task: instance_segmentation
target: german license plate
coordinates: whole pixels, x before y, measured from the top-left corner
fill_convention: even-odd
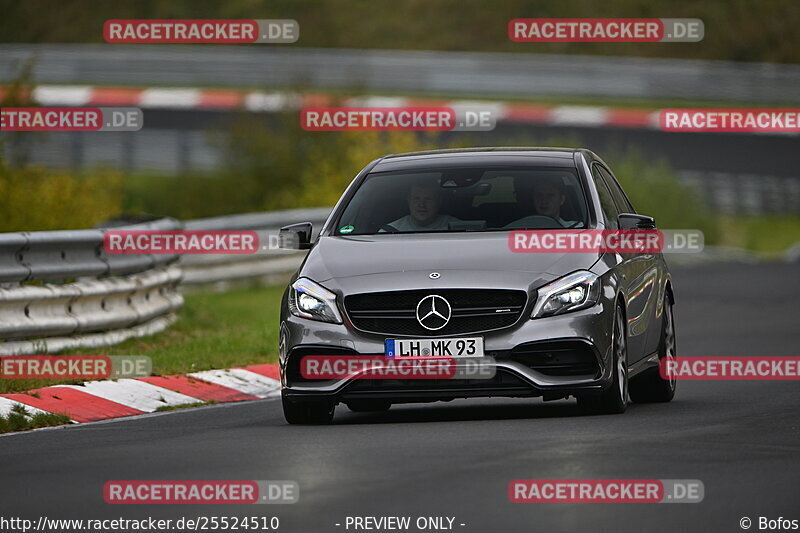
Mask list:
[[[482,337],[467,337],[465,338],[410,339],[385,339],[385,355],[390,356],[420,357],[433,356],[468,357],[484,357],[484,342]]]

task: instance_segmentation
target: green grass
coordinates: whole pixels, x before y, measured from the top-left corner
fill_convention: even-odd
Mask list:
[[[40,413],[28,415],[25,409],[21,406],[15,406],[9,414],[5,416],[0,416],[0,433],[4,433],[28,430],[37,428],[64,425],[70,423],[70,418],[62,414],[50,413]]]
[[[167,405],[157,408],[155,412],[167,412],[181,409],[197,407],[211,405],[218,402],[211,400],[203,403],[203,401],[176,405]]]
[[[792,215],[776,216],[730,216],[725,218],[722,223],[722,236],[719,245],[745,248],[769,256],[779,255],[794,244],[800,242],[800,215]]]
[[[50,379],[46,380],[42,379],[0,379],[0,394],[16,392],[23,392],[34,389],[60,384],[68,384],[77,385],[81,383],[81,381],[72,379],[68,380],[60,380]]]
[[[105,349],[89,350],[88,354],[127,355],[145,355],[152,358],[154,375],[164,375],[243,365],[277,361],[279,317],[279,304],[284,286],[271,286],[236,290],[223,293],[196,293],[186,295],[184,308],[179,312],[179,319],[174,325],[158,335],[136,339]]]
[[[65,354],[102,355],[143,355],[151,357],[154,375],[167,375],[277,361],[279,321],[279,302],[285,286],[270,286],[235,290],[223,293],[201,292],[186,295],[184,308],[179,312],[179,319],[171,327],[157,335],[130,340],[115,346],[103,348],[74,350]],[[38,380],[0,380],[0,393],[17,392],[59,383],[75,383],[75,381]]]

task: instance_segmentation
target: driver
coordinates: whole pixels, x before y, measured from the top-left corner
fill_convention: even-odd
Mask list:
[[[406,198],[409,210],[409,214],[388,224],[389,227],[401,232],[445,231],[449,229],[449,223],[461,221],[449,215],[440,214],[441,198],[438,181],[431,179],[416,182],[412,185]],[[381,233],[387,231],[382,229]]]
[[[565,228],[574,228],[583,226],[582,222],[570,220],[566,220],[561,217],[561,208],[566,200],[565,186],[560,178],[542,178],[534,180],[515,180],[515,190],[518,202],[523,205],[532,206],[537,214],[524,217],[508,224],[505,228],[522,228],[530,226],[537,227],[537,219],[543,216],[551,218]]]

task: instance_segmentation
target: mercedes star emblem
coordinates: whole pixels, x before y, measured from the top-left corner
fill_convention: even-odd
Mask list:
[[[452,311],[449,302],[444,298],[438,295],[429,295],[420,300],[416,309],[416,316],[419,323],[425,328],[432,331],[438,330],[446,326],[450,320]]]
[[[429,274],[429,278],[432,279],[437,279],[442,275],[438,272],[433,272]]]

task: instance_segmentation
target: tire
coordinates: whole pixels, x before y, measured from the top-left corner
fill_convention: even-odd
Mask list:
[[[347,407],[354,412],[383,412],[388,411],[391,407],[392,403],[387,400],[368,400],[362,399],[360,400],[354,400],[346,403]]]
[[[578,405],[584,411],[591,414],[619,414],[625,412],[628,401],[627,339],[624,316],[621,307],[618,306],[615,313],[612,334],[613,376],[611,385],[600,394],[582,396],[578,398]]]
[[[335,405],[329,401],[322,401],[316,400],[312,401],[294,402],[282,395],[282,401],[284,416],[287,422],[294,425],[325,425],[331,423],[334,415]]]
[[[632,401],[639,403],[669,402],[674,398],[676,387],[676,379],[662,379],[658,368],[651,368],[632,380],[630,386],[630,396]],[[677,357],[675,329],[671,298],[666,293],[664,304],[664,318],[662,325],[658,351],[659,361],[666,360],[673,360]]]

